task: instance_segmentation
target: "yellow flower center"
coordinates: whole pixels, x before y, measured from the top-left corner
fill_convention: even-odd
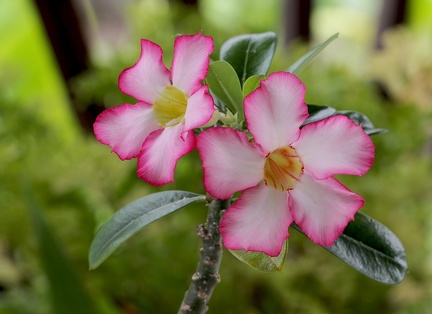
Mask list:
[[[300,179],[303,173],[303,164],[295,149],[290,146],[285,146],[281,148],[280,147],[267,155],[264,167],[264,181],[266,185],[285,191],[292,189]]]
[[[154,101],[153,108],[155,116],[159,124],[163,126],[171,126],[180,123],[184,116],[186,112],[187,102],[187,98],[185,94],[181,91],[175,87],[170,85],[166,87],[158,99]]]

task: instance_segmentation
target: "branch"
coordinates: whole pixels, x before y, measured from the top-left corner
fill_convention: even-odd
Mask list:
[[[209,209],[206,225],[199,225],[197,229],[197,234],[202,240],[203,245],[200,250],[201,254],[201,259],[198,264],[196,272],[193,274],[190,286],[186,293],[178,313],[182,314],[197,313],[205,313],[208,308],[208,303],[215,287],[220,281],[219,268],[222,257],[222,245],[219,227],[220,222],[223,212],[230,204],[230,200],[224,200],[212,199],[208,205]]]

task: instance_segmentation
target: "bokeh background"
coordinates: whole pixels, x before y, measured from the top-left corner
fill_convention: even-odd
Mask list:
[[[395,286],[383,285],[363,276],[292,229],[287,260],[281,273],[261,273],[236,260],[226,250],[220,270],[222,279],[211,299],[209,313],[432,313],[432,124],[432,1],[319,0],[315,1],[273,0],[131,0],[127,1],[89,0],[60,1],[0,0],[0,314],[83,313],[172,313],[177,311],[197,263],[200,242],[195,227],[206,220],[205,206],[191,206],[153,223],[122,245],[118,251],[96,270],[88,271],[87,253],[95,230],[118,209],[139,197],[160,190],[180,189],[203,193],[199,158],[195,152],[180,160],[176,173],[176,184],[155,189],[135,176],[135,161],[122,161],[106,147],[95,140],[90,127],[94,118],[103,109],[130,101],[118,91],[117,75],[138,59],[140,38],[152,39],[163,47],[167,66],[172,60],[172,45],[175,35],[200,32],[214,36],[216,49],[212,57],[217,60],[221,44],[230,37],[244,33],[274,31],[280,38],[271,71],[283,70],[314,45],[339,32],[339,36],[300,76],[307,86],[307,102],[364,112],[377,127],[389,129],[389,133],[373,137],[376,147],[376,159],[372,170],[362,178],[340,177],[343,182],[367,200],[362,211],[387,225],[403,242],[408,255],[409,271],[403,282]]]

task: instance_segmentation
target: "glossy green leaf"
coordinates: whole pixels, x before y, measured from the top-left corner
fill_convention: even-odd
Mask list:
[[[226,61],[231,64],[238,76],[242,86],[249,77],[256,75],[266,75],[268,71],[276,49],[277,41],[276,33],[270,32],[265,33],[253,34],[247,34],[234,37],[228,40],[222,45],[220,53],[220,59]]]
[[[167,215],[192,203],[200,201],[205,201],[206,196],[183,191],[165,191],[152,194],[139,199],[127,205],[115,213],[97,232],[90,247],[89,258],[90,269],[96,268],[117,249],[117,247],[147,225]]]
[[[316,56],[329,45],[332,41],[338,37],[338,33],[336,33],[324,42],[318,45],[311,50],[303,56],[287,69],[287,72],[289,72],[297,75],[298,74],[311,63]]]
[[[281,271],[288,251],[288,240],[285,240],[282,249],[281,253],[276,257],[270,257],[264,253],[258,252],[246,252],[243,250],[229,250],[231,254],[241,261],[256,269],[261,271],[268,272]]]
[[[260,84],[260,80],[261,80],[265,79],[265,75],[256,75],[249,77],[245,82],[243,86],[243,97],[245,97],[257,88]]]
[[[407,263],[405,250],[399,239],[386,227],[377,221],[366,215],[360,212],[357,212],[353,221],[349,223],[343,233],[336,241],[333,246],[324,248],[355,269],[367,276],[377,281],[388,284],[396,284],[402,281],[407,271]],[[302,233],[301,229],[295,224],[290,225]]]
[[[303,126],[307,125],[307,124],[322,120],[329,117],[337,115],[345,115],[357,124],[362,126],[363,129],[369,136],[388,132],[388,130],[381,128],[375,128],[369,118],[365,115],[359,112],[355,111],[338,111],[332,107],[307,104],[308,108],[309,116],[302,125]]]
[[[313,122],[319,121],[334,115],[336,113],[336,109],[333,108],[328,106],[323,106],[308,104],[308,109],[309,117],[307,118],[303,124],[303,126]]]
[[[36,201],[32,190],[28,183],[24,185],[24,193],[26,197],[31,219],[35,232],[35,238],[38,248],[40,261],[50,287],[50,292],[52,303],[53,313],[75,314],[76,313],[97,313],[95,306],[77,275],[64,249],[64,247],[56,238],[43,216],[39,205]]]
[[[344,115],[354,121],[357,125],[361,125],[364,131],[369,135],[373,135],[377,134],[386,133],[388,132],[388,130],[380,128],[375,128],[371,121],[370,120],[367,116],[359,112],[355,111],[338,111],[334,114],[337,115]]]
[[[215,95],[234,113],[239,112],[240,116],[244,115],[243,114],[243,98],[240,83],[235,71],[230,64],[224,61],[219,60],[210,64],[208,73],[206,81],[210,88],[211,92]]]

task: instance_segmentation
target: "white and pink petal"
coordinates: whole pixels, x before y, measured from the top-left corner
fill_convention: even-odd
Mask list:
[[[182,132],[183,126],[181,123],[174,126],[158,130],[150,134],[145,140],[138,158],[138,168],[137,173],[140,178],[149,183],[156,186],[164,185],[169,182],[174,182],[174,172],[178,159],[190,152],[195,148],[196,141],[195,136],[192,131],[185,134]]]
[[[280,147],[285,146],[290,144],[298,138],[300,125],[304,122],[308,115],[308,110],[304,101],[305,91],[305,86],[295,75],[285,72],[276,72],[269,75],[265,80],[261,81],[260,86],[246,97],[244,101],[244,107],[247,124],[248,129],[254,137],[254,140],[264,148],[268,153]]]
[[[201,87],[203,81],[207,74],[210,60],[209,56],[214,49],[213,40],[211,36],[204,36],[200,33],[195,35],[183,35],[176,38],[174,45],[174,56],[172,66],[171,68],[173,85],[183,91],[188,96],[192,95],[197,90]]]
[[[220,228],[224,245],[229,249],[234,250],[256,251],[261,252],[273,257],[278,256],[281,251],[284,240],[289,237],[288,228],[292,222],[292,218],[288,206],[288,193],[271,188],[266,187],[263,183],[259,185],[245,190],[234,204],[227,209],[222,218]]]
[[[142,102],[135,105],[127,104],[107,109],[98,116],[93,126],[97,140],[106,145],[110,146],[115,153],[123,160],[130,159],[138,156],[144,141],[150,133],[160,128],[156,121],[152,110],[150,106]]]
[[[187,105],[185,116],[184,119],[185,120],[184,127],[184,131],[188,131],[202,126],[209,122],[213,115],[216,110],[214,106],[214,102],[212,96],[208,92],[208,86],[204,85],[188,98]]]
[[[197,139],[197,148],[203,163],[204,175],[204,184],[207,191],[214,197],[221,199],[228,199],[234,193],[256,185],[263,179],[263,173],[265,156],[258,145],[250,143],[245,133],[230,128],[220,127],[208,129],[199,135]]]
[[[292,145],[297,151],[304,165],[305,172],[311,174],[317,179],[323,179],[336,174],[364,175],[373,164],[375,148],[371,139],[362,129],[346,116],[334,116],[329,118],[313,123],[307,125],[302,128],[299,140]]]
[[[122,71],[118,81],[119,87],[122,92],[135,98],[138,100],[151,104],[161,95],[166,86],[171,85],[170,80],[170,72],[163,63],[162,58],[162,49],[156,44],[148,40],[142,39],[141,42],[141,53],[138,61],[133,66]]]
[[[329,246],[333,245],[335,240],[340,236],[349,222],[353,220],[356,212],[364,205],[364,201],[362,197],[352,192],[332,177],[322,180],[316,180],[305,173],[298,184],[290,191],[289,206],[294,220],[305,234],[315,243],[322,246]]]

